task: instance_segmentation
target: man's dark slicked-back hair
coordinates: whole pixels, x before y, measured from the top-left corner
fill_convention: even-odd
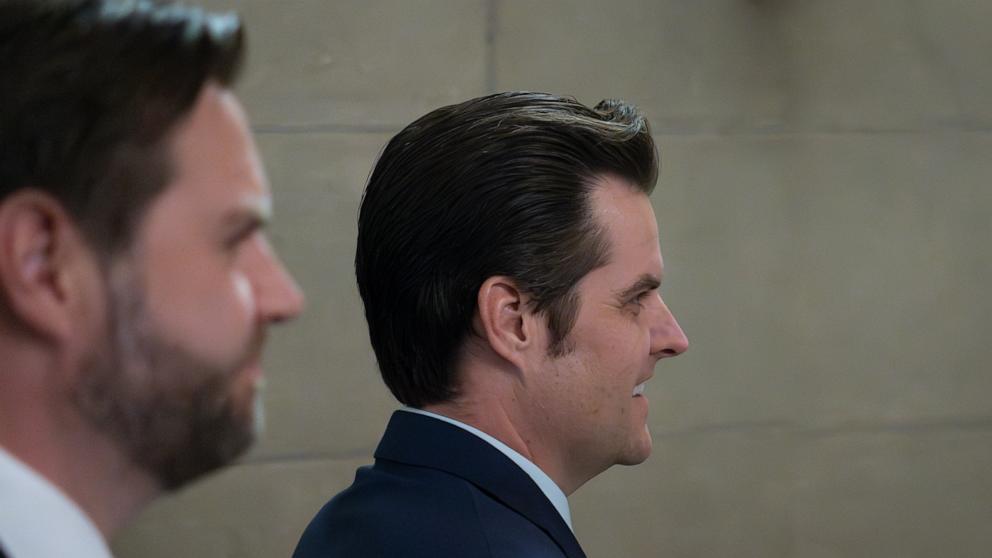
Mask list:
[[[234,14],[209,14],[199,9],[144,0],[0,0],[0,200],[24,188],[37,188],[55,197],[76,221],[100,256],[109,256],[128,246],[148,204],[169,183],[172,167],[166,138],[188,112],[206,83],[212,81],[226,87],[234,80],[242,58],[242,28]]]
[[[370,178],[360,208],[355,269],[373,346],[384,381],[400,402],[415,407],[446,401],[457,395],[456,358],[471,329],[480,287],[491,276],[509,276],[532,300],[533,309],[547,316],[554,355],[569,351],[567,336],[575,322],[579,301],[574,286],[590,271],[607,263],[610,251],[604,233],[591,217],[591,193],[603,175],[618,176],[646,194],[652,192],[658,173],[657,153],[647,122],[632,105],[609,99],[590,109],[574,100],[541,93],[514,92],[491,95],[435,110],[409,125],[387,143]]]

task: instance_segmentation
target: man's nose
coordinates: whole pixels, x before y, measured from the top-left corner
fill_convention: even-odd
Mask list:
[[[663,301],[659,312],[651,330],[652,342],[651,353],[659,359],[677,356],[688,350],[689,344],[687,337],[672,313]]]
[[[303,292],[270,246],[265,255],[265,263],[255,279],[254,287],[257,307],[263,321],[273,323],[277,323],[292,320],[302,312],[305,301]]]

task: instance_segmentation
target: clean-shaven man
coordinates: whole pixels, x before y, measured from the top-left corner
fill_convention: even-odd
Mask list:
[[[108,558],[107,540],[151,500],[231,461],[248,447],[254,435],[262,348],[268,326],[294,317],[301,309],[302,295],[268,244],[262,228],[271,215],[271,196],[241,108],[229,88],[242,57],[242,30],[236,17],[141,0],[0,0],[0,377],[0,548],[8,558]]]
[[[395,412],[375,453],[375,465],[359,469],[353,485],[332,499],[309,524],[296,549],[295,558],[394,557],[583,557],[573,533],[566,496],[614,464],[637,465],[650,455],[652,443],[646,424],[648,402],[643,391],[659,360],[681,354],[689,346],[685,335],[659,294],[663,272],[656,220],[649,198],[657,177],[657,152],[645,118],[622,101],[604,101],[591,109],[571,99],[536,93],[503,93],[441,108],[413,122],[388,143],[371,176],[360,208],[356,272],[373,346],[384,381],[405,409]]]

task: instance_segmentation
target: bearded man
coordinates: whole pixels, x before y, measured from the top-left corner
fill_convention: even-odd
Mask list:
[[[294,317],[300,312],[303,296],[270,247],[262,230],[271,214],[271,196],[244,115],[230,88],[242,57],[242,30],[237,17],[142,0],[0,0],[0,377],[0,553],[12,558],[65,557],[108,558],[107,540],[149,501],[231,461],[249,446],[256,430],[261,351],[268,326]]]

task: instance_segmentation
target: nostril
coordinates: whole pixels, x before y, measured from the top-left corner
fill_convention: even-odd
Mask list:
[[[688,349],[687,345],[672,344],[653,353],[653,356],[658,359],[674,357],[680,355]]]

